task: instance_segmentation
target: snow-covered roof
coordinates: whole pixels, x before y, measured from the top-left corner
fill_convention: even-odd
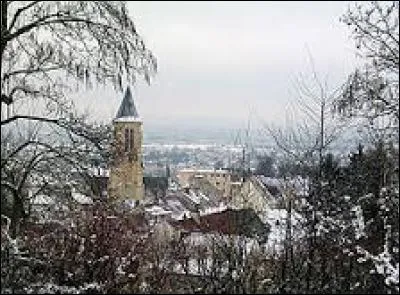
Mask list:
[[[177,229],[186,231],[187,232],[218,233],[224,235],[240,235],[250,237],[257,237],[265,239],[268,234],[269,226],[263,223],[257,215],[252,209],[229,209],[228,209],[214,213],[206,214],[198,216],[191,214],[191,217],[178,220],[169,220],[170,225]]]
[[[129,85],[127,88],[121,104],[118,111],[115,119],[114,122],[128,122],[136,121],[141,122],[141,120],[137,111],[132,95]]]
[[[214,207],[210,207],[206,208],[205,209],[200,211],[200,215],[206,215],[216,213],[222,212],[227,210],[228,208],[225,204],[221,202],[219,205],[219,206]]]
[[[114,119],[114,122],[142,122],[142,119],[140,117],[126,116],[127,117],[123,117]]]
[[[188,198],[194,203],[199,205],[200,204],[200,200],[199,196],[198,196],[192,191],[190,191],[189,194],[183,194]]]
[[[72,192],[71,194],[72,198],[80,204],[84,205],[87,204],[92,204],[93,202],[93,200],[91,198],[84,195],[78,192]]]
[[[169,210],[166,210],[159,206],[155,205],[147,208],[145,208],[145,211],[149,213],[154,216],[167,215],[171,214],[173,212]]]
[[[289,185],[295,190],[296,194],[300,196],[304,196],[308,194],[308,182],[307,180],[300,177],[296,177],[288,180],[280,179],[276,178],[268,177],[261,175],[256,175],[255,178],[263,185],[268,188],[273,188],[275,187],[278,191],[283,192],[285,187],[285,186]]]
[[[264,175],[258,175],[257,178],[259,180],[265,185],[270,186],[281,187],[282,185],[282,184],[281,180],[275,178],[263,176]]]
[[[106,168],[100,167],[93,167],[89,168],[89,170],[90,171],[92,175],[96,176],[100,176],[109,177],[110,173],[110,170]]]
[[[32,205],[51,205],[55,204],[54,200],[50,197],[45,195],[38,194],[40,195],[34,196],[36,197],[32,199],[31,202]]]
[[[128,199],[123,199],[125,200],[121,200],[120,204],[122,207],[129,208],[131,209],[136,207],[137,206],[137,202],[136,200]]]
[[[178,173],[217,173],[226,174],[230,172],[228,170],[218,169],[201,169],[189,168],[185,168],[180,170],[179,169]]]

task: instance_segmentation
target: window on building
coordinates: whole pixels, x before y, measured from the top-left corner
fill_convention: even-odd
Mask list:
[[[129,150],[129,146],[130,142],[129,137],[129,130],[127,127],[125,130],[125,146],[124,144],[125,149],[124,147],[125,152],[128,152]]]
[[[134,130],[132,129],[130,129],[130,151],[133,151],[134,143]]]
[[[125,152],[128,152],[133,151],[134,141],[134,131],[135,130],[126,128],[125,131],[125,143],[124,148]]]

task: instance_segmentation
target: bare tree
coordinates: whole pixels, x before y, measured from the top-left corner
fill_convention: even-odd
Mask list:
[[[336,101],[336,111],[343,116],[354,117],[360,117],[369,123],[369,130],[379,139],[373,143],[374,147],[370,154],[373,169],[365,176],[379,174],[375,178],[375,191],[369,191],[364,195],[359,197],[362,208],[369,207],[375,208],[375,213],[372,217],[368,211],[363,213],[366,222],[371,230],[367,230],[368,241],[379,245],[378,250],[366,250],[369,245],[357,245],[357,252],[367,261],[372,262],[371,273],[376,272],[380,275],[378,283],[387,288],[392,292],[399,292],[398,279],[395,274],[398,270],[399,256],[398,252],[399,228],[398,224],[399,200],[399,168],[398,164],[399,158],[398,150],[399,146],[399,41],[399,5],[398,1],[384,2],[374,2],[359,4],[349,8],[348,12],[343,15],[342,21],[348,25],[356,42],[358,52],[364,59],[365,63],[362,69],[356,69],[349,77],[343,93]],[[363,158],[361,152],[359,158]]]
[[[311,69],[311,74],[307,76],[300,73],[295,81],[296,99],[292,106],[293,122],[289,122],[287,128],[281,128],[268,124],[265,129],[267,135],[273,139],[278,149],[282,151],[286,157],[296,164],[300,165],[304,175],[308,180],[308,195],[304,200],[303,213],[305,214],[308,239],[308,251],[306,283],[305,290],[313,290],[313,278],[317,273],[314,264],[314,259],[318,234],[317,225],[323,222],[325,215],[321,207],[328,202],[323,200],[323,191],[325,191],[323,179],[323,168],[326,156],[332,144],[338,140],[348,126],[348,121],[333,115],[333,111],[335,99],[340,95],[342,87],[341,85],[333,89],[329,89],[327,80],[323,81],[316,72],[313,59],[309,53]],[[289,233],[285,247],[289,247],[286,252],[291,253],[291,237]],[[288,201],[287,210],[291,213],[292,202]]]
[[[7,113],[1,117],[2,139],[2,159],[1,163],[2,195],[2,205],[6,198],[3,192],[8,192],[21,215],[28,199],[27,188],[33,186],[37,193],[51,190],[55,191],[55,182],[65,187],[71,180],[72,172],[87,176],[80,177],[81,183],[89,180],[87,169],[90,165],[90,157],[96,153],[105,160],[108,155],[111,133],[110,126],[97,123],[89,123],[87,117],[76,113],[73,102],[69,94],[82,86],[91,87],[98,85],[111,84],[118,90],[122,90],[123,84],[135,81],[137,76],[144,76],[148,83],[157,68],[157,62],[138,34],[124,2],[118,1],[83,1],[79,2],[57,1],[1,1],[1,105],[7,107]],[[17,135],[19,128],[21,133]]]
[[[71,82],[91,84],[95,81],[102,84],[109,83],[120,88],[125,81],[134,81],[137,74],[144,75],[149,82],[150,75],[156,70],[156,61],[139,36],[129,15],[125,3],[120,1],[88,1],[76,2],[54,1],[3,1],[1,5],[1,53],[2,79],[1,102],[9,105],[14,102],[23,100],[42,99],[46,104],[48,110],[65,110],[69,103],[65,94],[71,87]],[[1,124],[9,123],[10,118]],[[68,82],[67,77],[73,80]]]
[[[391,134],[398,137],[399,111],[399,82],[398,78],[399,72],[399,5],[398,1],[385,2],[375,1],[368,4],[359,4],[349,8],[348,12],[342,16],[342,21],[348,25],[352,32],[358,52],[365,60],[363,68],[356,69],[348,78],[343,94],[336,99],[336,111],[343,115],[354,117],[360,117],[368,119],[372,127],[387,131],[391,128]]]
[[[62,131],[60,136],[70,136],[66,142],[55,138],[55,134],[50,138],[42,138],[40,124],[36,126],[15,128],[2,131],[1,159],[2,205],[2,214],[11,216],[11,233],[15,237],[21,217],[23,219],[29,216],[31,202],[37,195],[42,194],[52,196],[55,201],[67,201],[72,187],[77,190],[90,195],[89,189],[93,181],[89,170],[93,156],[99,157],[106,161],[109,143],[109,128],[100,125],[91,129],[85,126],[85,136],[77,136],[71,132],[65,135],[64,128],[54,132]],[[96,136],[102,137],[98,142],[94,140]],[[91,137],[92,141],[87,141],[86,136]],[[77,128],[78,122],[72,128]]]

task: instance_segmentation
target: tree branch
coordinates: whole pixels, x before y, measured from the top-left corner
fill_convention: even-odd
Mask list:
[[[4,125],[12,122],[19,119],[25,119],[35,121],[45,122],[50,123],[58,123],[58,119],[51,119],[42,117],[25,115],[17,115],[12,117],[11,117],[2,121],[1,120],[1,125]]]
[[[12,32],[11,31],[15,24],[17,20],[21,13],[35,5],[40,2],[43,2],[41,1],[34,1],[24,7],[19,8],[14,15],[12,20],[11,21],[10,26],[8,28],[8,32]]]

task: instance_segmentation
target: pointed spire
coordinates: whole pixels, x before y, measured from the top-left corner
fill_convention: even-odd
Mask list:
[[[118,120],[125,120],[123,121],[130,120],[135,121],[140,120],[140,118],[136,108],[135,105],[130,88],[128,85],[120,106],[115,119]]]

